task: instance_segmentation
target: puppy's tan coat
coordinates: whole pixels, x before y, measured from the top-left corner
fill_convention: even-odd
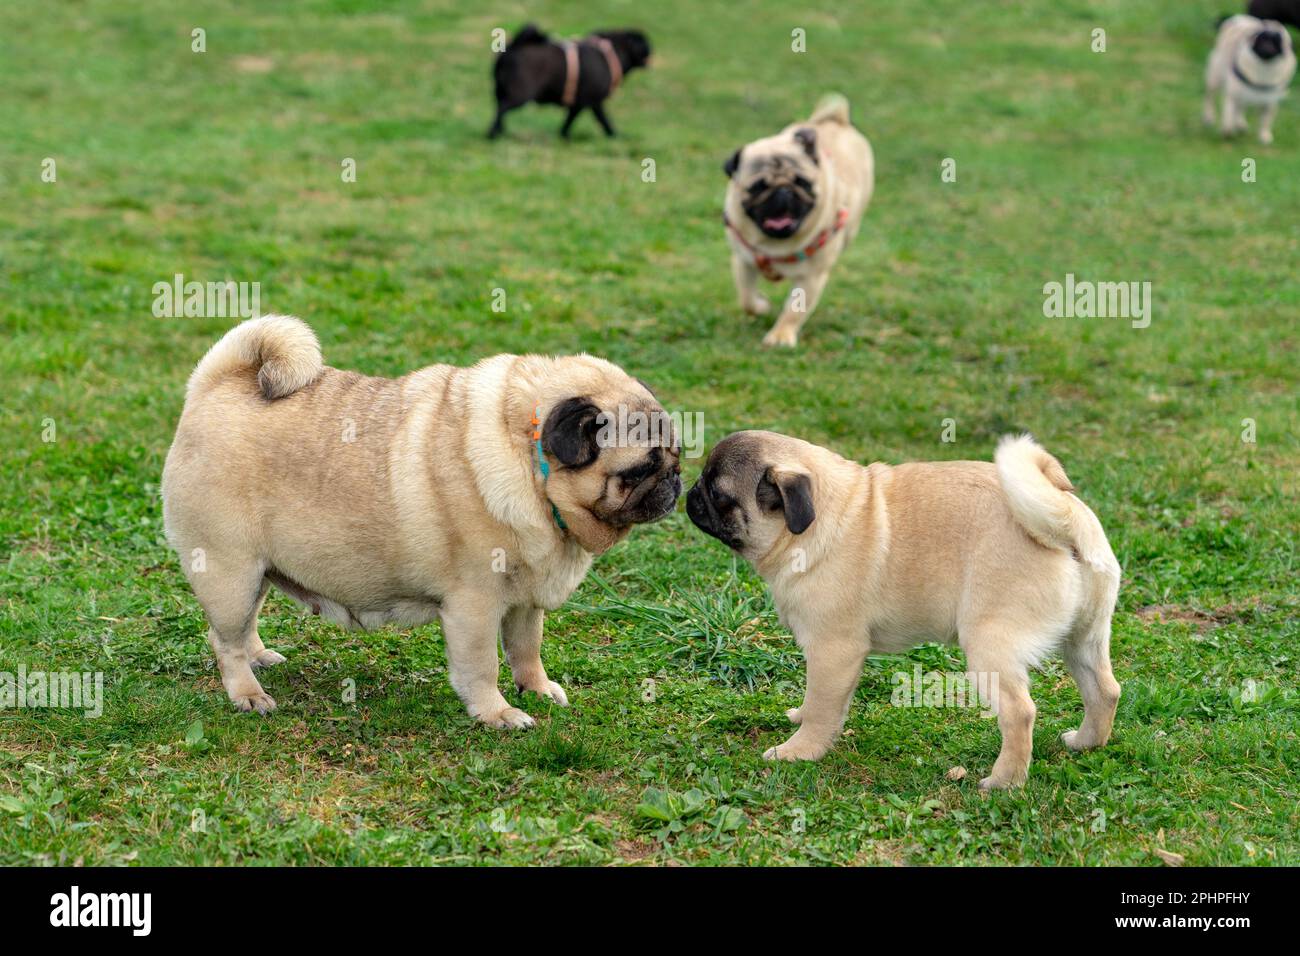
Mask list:
[[[313,331],[296,318],[271,316],[245,322],[220,339],[194,370],[162,482],[166,531],[210,624],[209,635],[225,689],[238,708],[266,713],[276,706],[251,669],[284,660],[257,637],[257,614],[271,585],[346,628],[442,622],[452,685],[472,715],[496,727],[528,727],[533,718],[509,704],[498,688],[498,633],[517,687],[567,704],[565,691],[548,678],[539,656],[544,610],[558,607],[579,584],[594,558],[623,537],[632,525],[670,512],[680,489],[676,443],[600,447],[596,413],[620,407],[663,412],[647,388],[617,367],[594,357],[493,356],[468,369],[436,364],[396,379],[369,377],[324,366]],[[541,476],[535,438],[540,437],[551,477]]]
[[[926,641],[959,642],[973,674],[996,675],[997,697],[985,703],[996,712],[1004,741],[984,789],[1023,784],[1030,760],[1035,709],[1028,689],[1028,669],[1060,646],[1086,706],[1082,727],[1062,735],[1066,746],[1076,750],[1103,745],[1109,737],[1120,692],[1109,661],[1110,626],[1121,572],[1097,517],[1075,495],[1059,462],[1027,437],[1003,440],[993,463],[963,461],[860,466],[818,446],[775,433],[751,431],[730,435],[713,450],[699,482],[688,495],[687,512],[696,524],[748,558],[770,586],[777,609],[806,654],[808,674],[804,705],[787,713],[800,727],[786,742],[765,752],[767,759],[819,759],[838,737],[867,653],[895,653]]]
[[[778,318],[763,340],[764,345],[796,346],[799,332],[816,307],[837,259],[855,236],[874,189],[874,161],[870,143],[850,122],[848,101],[833,93],[821,102],[807,121],[790,125],[776,135],[749,143],[738,150],[724,168],[730,178],[724,204],[733,278],[742,310],[764,316],[771,309],[768,300],[757,291],[760,271],[773,280],[789,280],[793,285]],[[792,233],[773,236],[762,225],[777,215],[797,221]]]

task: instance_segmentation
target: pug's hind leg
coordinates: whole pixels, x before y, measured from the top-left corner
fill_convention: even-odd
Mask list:
[[[494,599],[477,595],[464,595],[447,599],[441,614],[451,684],[471,715],[489,725],[503,729],[532,727],[534,719],[523,711],[509,705],[498,686],[500,664],[497,651],[497,636],[503,617],[500,607]]]
[[[561,685],[549,679],[541,660],[539,651],[543,635],[543,609],[535,607],[518,606],[508,609],[502,623],[502,638],[505,652],[516,688],[521,692],[532,692],[547,698],[562,706],[568,706],[567,696]]]
[[[1025,784],[1031,757],[1036,709],[1028,691],[1028,670],[1016,655],[1014,648],[1024,643],[1008,639],[1006,633],[996,633],[993,627],[986,626],[981,630],[962,634],[961,644],[967,655],[968,675],[977,687],[986,688],[989,699],[986,703],[996,714],[1002,739],[1000,751],[990,774],[978,782],[981,790],[1015,787]]]
[[[816,307],[829,277],[829,270],[797,281],[791,290],[779,318],[763,339],[763,345],[792,347],[797,345],[799,333],[803,325]]]
[[[608,137],[613,137],[616,135],[614,130],[604,111],[603,104],[598,102],[592,105],[591,109],[597,120]]]
[[[771,310],[770,302],[758,292],[758,270],[753,262],[733,252],[731,260],[733,278],[741,309],[748,313],[759,316],[765,315]]]
[[[247,642],[251,666],[255,669],[274,665],[285,662],[285,657],[274,650],[266,648],[257,631],[257,618],[270,586],[269,580],[263,578],[259,594],[251,615],[251,620]]]
[[[819,637],[803,643],[807,662],[807,686],[803,705],[794,712],[787,711],[787,716],[799,724],[799,729],[783,744],[769,749],[762,755],[766,760],[818,760],[828,751],[841,731],[854,690],[859,681],[868,646],[867,641],[851,638]]]
[[[276,702],[263,689],[253,673],[254,649],[262,644],[256,636],[256,616],[266,592],[263,567],[253,559],[230,557],[208,552],[202,570],[190,570],[187,575],[209,622],[208,640],[216,657],[223,685],[230,699],[239,710],[266,714],[276,709]]]

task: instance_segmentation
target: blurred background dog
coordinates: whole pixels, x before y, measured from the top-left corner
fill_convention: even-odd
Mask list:
[[[651,49],[646,34],[636,30],[598,31],[580,40],[553,40],[531,23],[522,28],[496,60],[494,68],[496,115],[487,135],[491,140],[502,134],[505,113],[531,102],[563,105],[568,111],[560,134],[567,138],[574,122],[583,109],[590,108],[607,136],[613,136],[615,131],[604,110],[604,102],[618,87],[624,75],[647,64]]]
[[[1259,140],[1265,145],[1273,142],[1272,126],[1281,100],[1286,94],[1296,69],[1296,61],[1290,36],[1281,21],[1263,20],[1247,15],[1235,15],[1222,22],[1206,68],[1206,94],[1203,110],[1203,121],[1211,127],[1216,123],[1215,96],[1222,93],[1222,106],[1217,125],[1224,136],[1230,136],[1245,132],[1247,128],[1245,113],[1248,107],[1260,107]]]

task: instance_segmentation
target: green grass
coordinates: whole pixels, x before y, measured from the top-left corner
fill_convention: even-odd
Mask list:
[[[87,2],[1,9],[0,296],[0,667],[104,671],[106,702],[98,720],[59,710],[0,710],[0,863],[797,863],[1156,864],[1162,848],[1198,864],[1300,864],[1300,699],[1297,695],[1297,351],[1300,106],[1284,104],[1274,147],[1219,140],[1198,125],[1201,73],[1218,1],[830,4],[795,15],[786,4],[604,3],[288,2],[184,4]],[[529,705],[540,726],[512,735],[475,725],[449,689],[439,629],[348,634],[270,599],[261,634],[289,659],[265,678],[281,709],[268,720],[234,713],[220,690],[199,610],[161,536],[158,480],[191,366],[231,321],[153,318],[151,286],[180,272],[188,279],[260,281],[264,310],[300,314],[317,329],[330,364],[382,375],[507,351],[598,351],[649,381],[670,407],[705,413],[710,444],[737,427],[767,427],[799,435],[864,461],[988,457],[1003,431],[1029,429],[1057,454],[1106,527],[1125,571],[1113,643],[1124,695],[1110,746],[1068,755],[1055,738],[1081,719],[1077,690],[1056,661],[1035,676],[1036,754],[1025,789],[983,797],[973,786],[997,755],[997,727],[971,711],[890,707],[894,670],[963,668],[961,653],[934,645],[868,663],[840,744],[818,765],[769,766],[758,755],[790,732],[782,712],[802,695],[801,659],[757,578],[677,514],[612,550],[564,609],[548,617],[543,659],[574,702],[569,711]],[[759,349],[764,322],[737,314],[719,217],[723,160],[740,144],[805,114],[826,89],[843,90],[877,151],[878,194],[795,353]],[[507,138],[490,145],[489,31],[531,20],[569,35],[599,26],[644,25],[656,46],[654,68],[633,74],[609,108],[621,136],[607,142],[588,115],[562,144],[559,110],[531,107],[511,116]],[[1065,276],[1153,282],[1156,308],[1150,329],[1114,319],[1044,319],[1041,287]],[[790,52],[792,28],[807,29],[808,53]],[[193,27],[207,29],[207,53],[189,51]],[[1106,54],[1088,48],[1096,26],[1108,30]],[[358,182],[341,182],[343,158],[357,159]],[[944,157],[957,159],[957,183],[939,179]],[[1257,183],[1241,182],[1244,157],[1258,160]],[[57,183],[40,181],[43,158],[57,160]],[[944,418],[956,420],[957,443],[940,442]],[[1258,443],[1241,441],[1243,418],[1257,422]],[[489,308],[496,287],[508,292],[506,313]]]

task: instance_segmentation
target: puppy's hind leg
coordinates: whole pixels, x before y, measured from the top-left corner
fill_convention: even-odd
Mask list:
[[[980,625],[979,629],[962,634],[961,644],[966,653],[970,679],[981,689],[987,688],[989,700],[983,702],[996,713],[1002,740],[999,755],[990,774],[979,782],[980,790],[1001,789],[1023,785],[1026,781],[1032,752],[1036,708],[1028,692],[1028,667],[1015,655],[1015,646],[1022,644],[997,631],[996,626]]]
[[[1071,637],[1064,646],[1065,661],[1078,687],[1084,703],[1085,717],[1079,729],[1063,733],[1060,738],[1066,747],[1076,751],[1103,746],[1110,737],[1121,689],[1112,672],[1109,651],[1111,624],[1111,612],[1107,611]]]
[[[256,616],[266,593],[263,565],[255,558],[208,552],[201,565],[187,568],[187,576],[209,622],[208,640],[216,657],[223,685],[230,699],[239,710],[266,714],[276,709],[276,702],[263,689],[253,673],[252,666],[265,651],[256,635]]]

